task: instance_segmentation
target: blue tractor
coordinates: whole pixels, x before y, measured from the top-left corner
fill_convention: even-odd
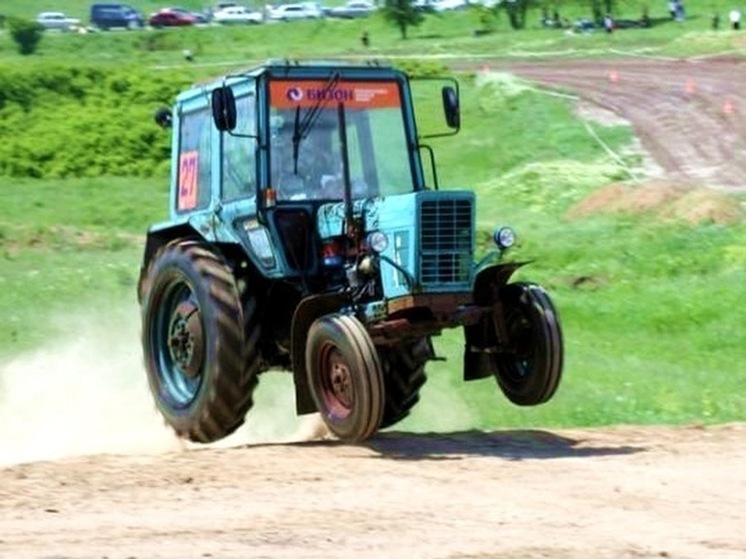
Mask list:
[[[408,75],[386,64],[272,62],[189,89],[178,96],[173,107],[157,110],[155,119],[172,133],[170,220],[149,228],[138,289],[142,313],[142,342],[149,385],[158,408],[178,436],[207,444],[229,435],[245,421],[260,374],[272,368],[293,374],[297,414],[319,413],[329,430],[342,441],[358,443],[409,415],[426,380],[425,366],[435,358],[431,337],[449,328],[464,328],[463,377],[469,381],[493,376],[509,401],[526,407],[549,401],[561,380],[564,344],[557,312],[544,288],[529,282],[509,282],[520,263],[505,263],[500,257],[514,240],[511,228],[496,229],[494,255],[475,263],[475,196],[471,190],[438,190],[433,153],[418,133]],[[447,135],[457,133],[460,123],[458,82],[448,77],[439,83]]]

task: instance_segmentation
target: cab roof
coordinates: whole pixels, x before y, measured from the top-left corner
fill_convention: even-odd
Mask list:
[[[375,60],[365,61],[333,60],[306,60],[270,59],[265,62],[245,69],[227,73],[221,76],[210,78],[202,82],[195,84],[194,88],[199,90],[212,89],[219,86],[249,79],[255,79],[263,75],[267,75],[271,77],[294,77],[300,79],[322,79],[331,75],[335,72],[340,72],[342,77],[353,79],[377,78],[381,79],[402,77],[403,72],[394,68],[390,63]]]

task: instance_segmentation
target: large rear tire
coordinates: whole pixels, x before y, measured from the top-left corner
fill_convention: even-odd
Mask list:
[[[412,409],[420,400],[419,391],[427,380],[425,365],[434,355],[430,337],[424,337],[415,340],[406,342],[402,344],[378,349],[384,372],[385,400],[385,406],[380,429],[392,426],[407,417]]]
[[[234,432],[242,423],[253,403],[252,396],[257,383],[260,359],[257,349],[259,329],[255,322],[255,301],[248,297],[242,303],[232,271],[224,260],[204,245],[195,241],[182,241],[167,245],[158,251],[152,260],[142,281],[142,342],[149,385],[157,407],[167,422],[180,437],[203,443],[216,441]]]
[[[375,433],[379,427],[384,410],[384,393],[382,369],[376,349],[364,327],[356,318],[347,315],[333,314],[316,319],[309,330],[306,351],[306,363],[311,394],[324,422],[332,433],[345,442],[360,442]]]
[[[530,283],[515,283],[507,285],[500,290],[500,300],[504,315],[504,324],[508,339],[501,340],[504,350],[494,355],[494,374],[498,384],[507,398],[515,404],[523,406],[539,405],[550,400],[555,393],[561,379],[563,363],[563,340],[558,314],[547,293],[540,286]]]

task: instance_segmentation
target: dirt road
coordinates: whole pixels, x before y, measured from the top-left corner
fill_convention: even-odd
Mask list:
[[[707,428],[629,427],[591,430],[462,432],[433,435],[385,433],[363,446],[351,447],[325,442],[179,451],[151,454],[85,456],[0,467],[0,558],[199,558],[443,558],[580,559],[607,558],[746,559],[746,423]],[[731,60],[654,61],[628,60],[491,65],[494,70],[510,70],[541,83],[555,85],[614,111],[630,121],[669,181],[731,191],[744,189],[746,170],[746,136],[743,131],[745,104],[739,95],[746,85],[742,62]]]
[[[680,184],[732,190],[746,190],[746,135],[744,131],[746,104],[742,93],[746,87],[746,60],[726,57],[712,57],[681,60],[660,60],[645,58],[588,61],[578,60],[532,63],[494,63],[489,66],[494,71],[508,71],[542,85],[579,95],[583,99],[610,110],[630,122],[644,147],[663,170],[666,180]]]
[[[619,428],[602,430],[465,432],[435,435],[384,434],[363,447],[348,447],[329,442],[261,446],[134,456],[97,456],[27,464],[0,470],[0,557],[89,557],[350,558],[483,557],[527,559],[647,558],[742,559],[746,552],[746,424],[703,429]]]

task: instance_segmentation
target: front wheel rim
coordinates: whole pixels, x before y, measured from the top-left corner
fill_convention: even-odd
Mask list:
[[[321,391],[325,406],[331,416],[340,419],[347,418],[352,412],[355,402],[352,372],[345,358],[336,346],[328,344],[320,351],[319,359]]]

